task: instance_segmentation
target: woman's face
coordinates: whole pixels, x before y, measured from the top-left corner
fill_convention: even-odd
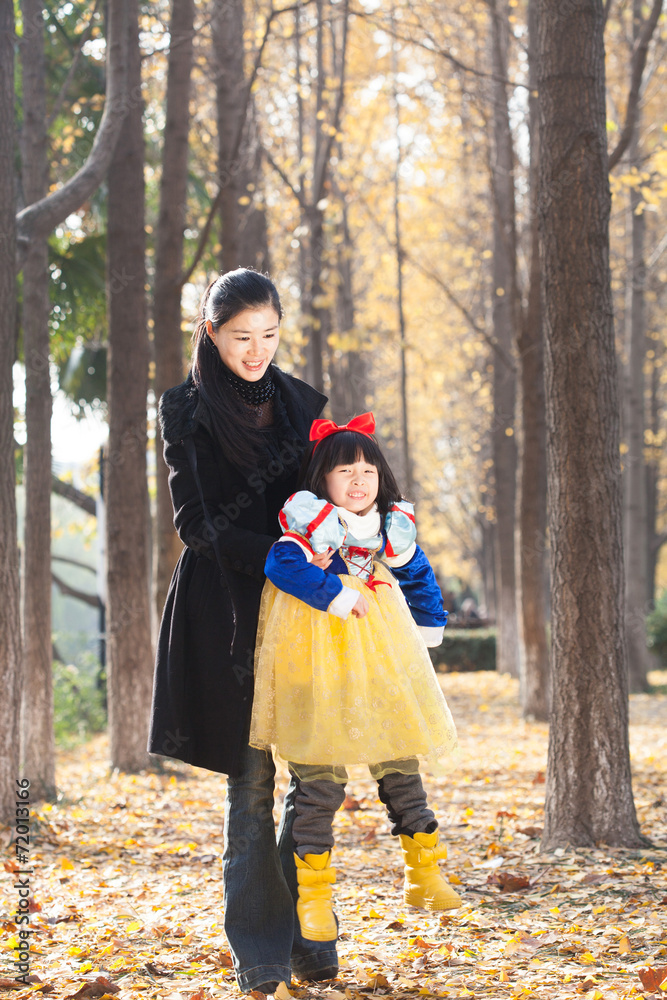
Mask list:
[[[279,342],[279,317],[274,307],[268,306],[243,310],[226,323],[215,329],[209,320],[206,325],[208,335],[215,345],[222,361],[234,374],[250,382],[258,381],[264,375],[276,352]]]
[[[355,462],[348,465],[340,465],[333,468],[324,478],[327,493],[334,505],[354,513],[364,515],[371,510],[378,494],[379,484],[378,469],[360,456]]]

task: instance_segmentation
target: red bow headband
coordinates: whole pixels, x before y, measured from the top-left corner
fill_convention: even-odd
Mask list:
[[[351,419],[347,424],[338,426],[333,420],[320,419],[313,421],[310,431],[309,440],[316,442],[313,454],[321,440],[336,433],[344,431],[353,431],[369,437],[375,432],[375,420],[372,412],[367,412]]]

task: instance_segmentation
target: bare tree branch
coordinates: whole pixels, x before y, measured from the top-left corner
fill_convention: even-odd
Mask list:
[[[294,187],[289,179],[283,170],[273,157],[266,147],[262,143],[262,151],[270,165],[278,174],[296,199],[303,210],[308,207],[302,191]]]
[[[664,544],[667,543],[667,531],[657,535],[651,540],[651,549],[653,553],[657,553]]]
[[[97,188],[107,172],[129,101],[141,101],[141,94],[127,95],[126,90],[127,68],[126,54],[127,44],[127,9],[125,0],[108,0],[109,20],[109,36],[107,42],[107,88],[104,112],[89,155],[81,168],[61,187],[18,213],[16,218],[17,234],[17,271],[21,269],[31,241],[48,236],[55,226],[80,207]]]
[[[82,569],[86,570],[96,575],[97,571],[96,567],[90,565],[77,560],[52,553],[51,559],[56,561]]]
[[[414,257],[408,252],[403,249],[403,257],[414,267],[431,280],[434,281],[461,314],[474,332],[480,336],[498,356],[503,363],[512,370],[516,370],[516,364],[514,360],[495,339],[482,327],[476,321],[470,312],[440,276],[426,268]],[[391,246],[395,249],[395,245],[364,199],[359,198],[371,220],[387,242]]]
[[[69,87],[81,59],[83,46],[89,40],[93,30],[96,15],[100,4],[100,0],[96,0],[95,5],[88,22],[84,30],[79,37],[78,46],[75,52],[67,74],[59,93],[56,98],[50,115],[46,123],[45,129],[48,132],[53,124],[61,108],[69,89]]]
[[[517,370],[516,363],[497,340],[478,324],[465,306],[451,290],[441,277],[423,266],[417,259],[406,253],[405,255],[412,265],[431,280],[435,282],[449,300],[457,309],[476,333],[481,336],[507,367],[513,371]]]
[[[79,600],[95,608],[101,608],[102,604],[98,596],[87,593],[70,586],[56,574],[52,572],[51,576],[53,581],[63,595]]]
[[[298,8],[295,5],[278,9],[271,8],[267,15],[263,38],[257,50],[252,72],[245,88],[244,109],[239,121],[239,126],[229,158],[229,163],[234,163],[239,153],[252,90],[262,59],[263,53],[270,35],[272,20],[284,13],[292,12]],[[222,182],[212,202],[192,260],[190,264],[181,276],[180,282],[181,286],[188,282],[201,258],[207,245],[213,221],[218,211],[223,191],[226,185]],[[302,7],[314,0],[304,0]]]
[[[87,513],[92,516],[96,516],[96,503],[94,498],[86,494],[71,484],[63,481],[54,475],[52,478],[52,492],[69,500]]]
[[[510,87],[527,89],[527,85],[522,83],[503,78],[491,73],[481,70],[462,62],[449,51],[436,46],[431,38],[432,44],[428,44],[413,37],[405,36],[398,32],[393,32],[386,23],[375,18],[369,12],[355,8],[349,12],[364,19],[385,31],[397,40],[417,46],[434,55],[440,56],[462,72],[473,75],[483,79],[491,79]]]
[[[655,0],[649,17],[645,21],[632,56],[630,89],[628,97],[625,122],[617,146],[609,156],[609,171],[613,170],[620,160],[630,144],[637,123],[639,103],[644,70],[646,65],[649,45],[662,11],[663,0]]]

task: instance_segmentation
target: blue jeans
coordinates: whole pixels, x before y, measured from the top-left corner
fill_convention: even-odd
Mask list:
[[[223,868],[225,901],[224,928],[230,947],[238,985],[245,993],[269,982],[291,981],[291,970],[301,979],[314,978],[321,972],[337,969],[336,942],[310,942],[301,937],[295,911],[297,884],[293,854],[292,829],[296,788],[292,781],[286,795],[277,844],[273,816],[275,768],[271,753],[247,746],[242,759],[240,777],[228,778],[225,810]]]

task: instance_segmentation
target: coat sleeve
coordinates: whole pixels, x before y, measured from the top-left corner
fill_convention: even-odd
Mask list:
[[[434,572],[423,550],[417,544],[414,554],[408,563],[402,566],[392,566],[391,571],[398,581],[416,623],[420,626],[428,646],[430,637],[437,646],[442,638],[442,630],[446,624],[448,615],[443,608],[442,594],[436,580]]]
[[[264,563],[275,538],[240,527],[234,523],[241,507],[247,506],[247,494],[240,493],[235,497],[225,498],[221,496],[220,477],[212,445],[207,437],[196,433],[194,439],[197,456],[197,467],[204,497],[214,529],[217,535],[223,565],[262,581],[264,574]],[[195,552],[214,560],[215,554],[212,543],[212,533],[206,521],[195,481],[182,442],[165,444],[164,457],[169,469],[169,486],[174,512],[174,525],[181,541]]]
[[[311,563],[301,546],[297,542],[281,540],[274,545],[267,557],[265,571],[267,577],[277,588],[291,595],[318,610],[332,613],[342,618],[346,618],[359,596],[357,591],[344,585],[338,576],[332,573],[328,573]]]

